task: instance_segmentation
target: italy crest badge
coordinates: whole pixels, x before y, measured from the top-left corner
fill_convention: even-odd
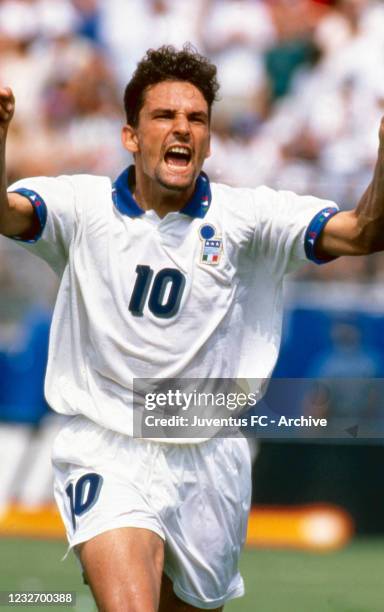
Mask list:
[[[215,265],[219,264],[221,258],[222,250],[222,238],[216,234],[216,230],[214,226],[209,224],[205,224],[200,227],[200,238],[202,241],[201,255],[200,259],[201,263],[209,265]]]

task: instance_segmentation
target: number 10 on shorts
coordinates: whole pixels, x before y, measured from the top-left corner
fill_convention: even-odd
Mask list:
[[[97,502],[103,481],[103,477],[96,473],[89,473],[82,476],[75,484],[71,483],[67,486],[66,491],[69,498],[73,528],[76,529],[76,518],[82,515],[90,509]]]

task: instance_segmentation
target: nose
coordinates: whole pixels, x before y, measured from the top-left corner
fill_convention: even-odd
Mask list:
[[[185,138],[189,137],[190,133],[190,125],[188,119],[185,114],[181,113],[175,116],[173,127],[173,133],[178,136]]]

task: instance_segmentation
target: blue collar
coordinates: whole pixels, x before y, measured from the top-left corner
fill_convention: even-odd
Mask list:
[[[146,212],[137,204],[129,187],[134,183],[135,169],[132,165],[123,171],[113,184],[113,190],[112,195],[115,206],[121,213],[133,217],[137,217],[142,215]],[[187,203],[179,212],[194,218],[204,218],[211,204],[211,192],[209,179],[205,173],[201,172],[197,179],[194,193],[191,198]]]

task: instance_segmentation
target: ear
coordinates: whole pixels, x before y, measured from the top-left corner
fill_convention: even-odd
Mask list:
[[[138,152],[139,148],[137,134],[135,128],[127,124],[123,126],[121,135],[123,147],[127,150],[133,154]]]

